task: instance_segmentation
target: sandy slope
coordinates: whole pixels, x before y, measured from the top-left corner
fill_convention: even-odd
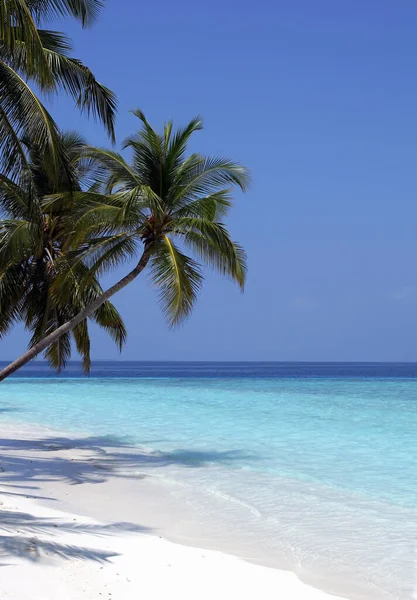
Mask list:
[[[180,598],[184,600],[224,599],[301,600],[327,600],[335,597],[301,583],[294,574],[252,564],[226,554],[180,545],[145,532],[145,528],[133,523],[117,522],[120,511],[120,493],[113,500],[119,504],[115,519],[100,520],[68,512],[68,504],[56,498],[73,495],[75,489],[83,489],[82,498],[93,498],[88,511],[91,516],[95,501],[97,507],[96,514],[100,515],[100,489],[105,490],[107,513],[111,512],[111,482],[100,488],[105,478],[99,476],[94,486],[94,469],[89,474],[88,483],[74,479],[82,462],[84,476],[86,465],[95,466],[95,461],[76,449],[55,449],[51,437],[50,453],[46,459],[39,452],[45,452],[45,442],[33,443],[34,436],[9,428],[3,431],[0,455],[0,600],[85,600],[105,598],[115,600]],[[127,494],[122,500],[126,507],[133,501]],[[148,510],[152,513],[152,498],[148,498]]]

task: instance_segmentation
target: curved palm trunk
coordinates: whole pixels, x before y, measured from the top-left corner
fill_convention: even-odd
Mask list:
[[[138,263],[135,268],[119,281],[107,290],[73,318],[48,335],[17,359],[0,371],[0,382],[29,362],[50,345],[54,343],[65,333],[70,331],[86,318],[93,314],[101,305],[119,291],[125,287],[141,273],[148,263],[150,256],[150,245],[147,245]]]

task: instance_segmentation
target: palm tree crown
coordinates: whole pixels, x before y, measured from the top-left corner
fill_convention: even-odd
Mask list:
[[[246,257],[243,248],[232,240],[223,220],[231,207],[231,190],[236,186],[243,190],[248,186],[249,176],[245,168],[229,159],[208,157],[198,154],[186,154],[187,144],[192,134],[203,127],[200,118],[193,119],[186,127],[174,131],[172,122],[167,123],[162,134],[155,132],[139,109],[133,112],[142,121],[142,129],[125,141],[123,147],[132,151],[132,160],[130,164],[118,153],[102,149],[89,149],[86,155],[101,165],[96,174],[97,181],[93,188],[80,195],[84,205],[89,204],[91,209],[78,216],[72,240],[79,252],[79,259],[89,265],[90,269],[87,281],[134,255],[143,247],[153,282],[157,288],[163,309],[170,325],[176,324],[189,315],[203,280],[202,263],[233,279],[243,289],[246,272]]]
[[[102,294],[102,290],[96,278],[90,278],[88,285],[80,285],[88,270],[81,260],[72,269],[68,281],[71,286],[71,301],[61,300],[59,287],[55,285],[58,277],[69,266],[65,248],[73,227],[74,212],[72,196],[65,194],[65,201],[54,207],[47,205],[48,195],[68,191],[67,173],[72,172],[72,182],[76,181],[79,192],[88,183],[91,161],[84,159],[85,141],[75,133],[62,134],[60,142],[67,158],[67,165],[61,169],[58,186],[49,176],[45,156],[39,148],[25,139],[21,143],[25,147],[27,166],[24,179],[17,183],[4,175],[0,175],[0,210],[4,218],[0,222],[0,336],[5,335],[16,321],[22,321],[32,334],[30,341],[31,347],[55,329],[76,315],[93,300]],[[110,302],[106,302],[90,317],[109,332],[120,348],[125,341],[126,331],[121,317]],[[66,333],[47,348],[46,356],[52,366],[58,369],[64,366],[71,353],[70,333]],[[84,371],[88,372],[90,368],[90,344],[87,321],[85,318],[72,332],[78,352],[82,355]],[[82,215],[83,209],[80,202],[76,210]]]

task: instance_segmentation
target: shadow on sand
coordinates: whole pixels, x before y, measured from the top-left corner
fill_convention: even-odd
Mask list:
[[[26,440],[0,439],[0,483],[26,484],[31,481],[48,481],[61,480],[71,484],[92,483],[102,483],[110,477],[144,478],[144,474],[137,472],[142,468],[160,468],[173,465],[189,468],[199,468],[214,464],[229,466],[235,463],[247,460],[253,461],[255,457],[239,450],[221,451],[206,451],[179,449],[168,452],[157,451],[153,452],[144,452],[113,436],[76,438],[62,437],[50,437],[42,439]],[[88,451],[71,459],[70,452],[60,457],[58,453],[72,450]],[[18,454],[35,450],[37,458]]]
[[[75,521],[66,521],[60,518],[40,518],[26,513],[0,509],[0,531],[4,534],[0,536],[0,559],[9,559],[13,556],[24,558],[32,562],[39,562],[44,557],[58,557],[68,559],[74,558],[98,562],[104,562],[118,554],[114,552],[59,543],[49,540],[38,539],[39,534],[55,534],[59,532],[78,534],[86,533],[98,535],[110,535],[116,532],[150,532],[152,529],[128,523],[115,523],[108,525],[99,525],[79,524]]]
[[[61,481],[71,485],[103,483],[110,477],[142,479],[147,476],[139,472],[141,468],[151,469],[175,465],[186,468],[199,468],[212,464],[231,465],[236,462],[255,458],[240,451],[205,451],[180,449],[169,452],[144,452],[114,436],[97,437],[52,437],[28,439],[0,439],[0,475],[1,495],[11,501],[18,496],[54,501],[52,497],[39,496],[37,492],[45,482]],[[150,532],[151,529],[129,523],[115,523],[108,525],[88,525],[53,519],[35,517],[29,514],[6,509],[0,505],[0,567],[6,565],[11,556],[23,557],[31,561],[40,561],[52,556],[102,562],[109,560],[115,553],[94,549],[62,544],[49,540],[38,539],[38,535],[62,531],[74,533],[92,533],[100,535],[112,535],[115,531]]]

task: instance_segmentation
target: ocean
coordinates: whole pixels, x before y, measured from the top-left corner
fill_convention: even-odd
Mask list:
[[[325,587],[326,580],[334,591],[348,591],[353,598],[386,598],[401,600],[415,597],[417,522],[417,364],[347,363],[188,363],[96,362],[90,379],[82,376],[75,362],[59,377],[44,364],[34,362],[0,385],[0,421],[33,423],[76,434],[108,437],[149,449],[166,457],[164,473],[178,498],[200,511],[202,519],[219,520],[219,533],[243,540],[258,561],[292,570],[308,582]]]

